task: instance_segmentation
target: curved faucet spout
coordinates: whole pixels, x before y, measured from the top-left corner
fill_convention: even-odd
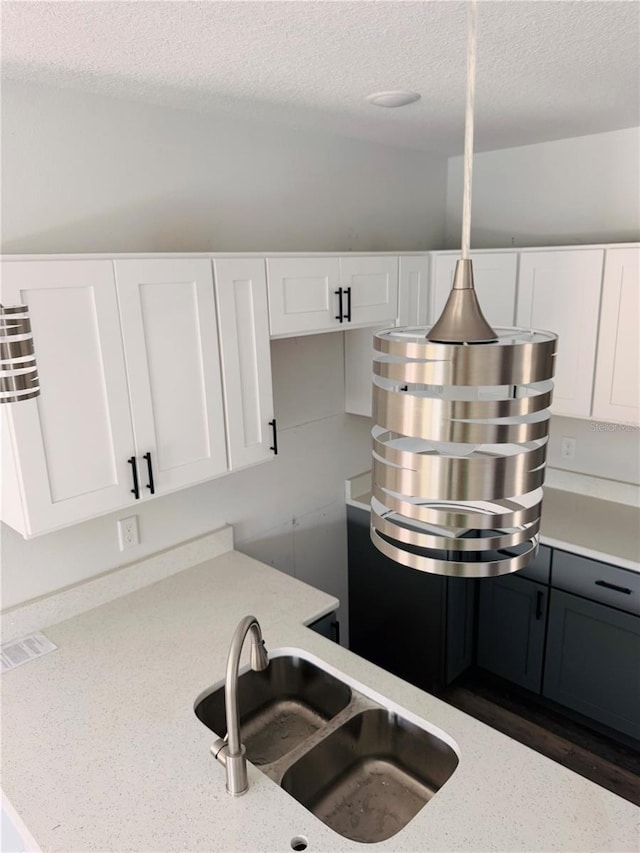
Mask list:
[[[251,633],[251,668],[257,671],[266,669],[269,664],[268,653],[265,647],[260,626],[256,617],[250,615],[242,619],[234,632],[227,660],[225,691],[225,705],[227,724],[227,735],[225,741],[217,741],[212,748],[213,755],[225,766],[227,773],[227,792],[236,795],[244,793],[248,788],[245,749],[241,742],[238,697],[239,662],[246,634]]]

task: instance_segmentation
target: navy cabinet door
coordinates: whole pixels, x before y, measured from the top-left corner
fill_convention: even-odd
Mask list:
[[[538,693],[541,691],[548,590],[546,586],[518,577],[506,576],[480,580],[477,662],[479,666],[523,687]]]
[[[545,696],[619,731],[640,740],[640,617],[554,589],[551,595],[548,638],[543,692]]]
[[[347,506],[348,546],[350,650],[425,690],[436,692],[464,671],[472,663],[475,621],[475,597],[476,583],[473,579],[449,578],[414,570],[394,562],[377,550],[370,540],[370,514],[366,510]]]

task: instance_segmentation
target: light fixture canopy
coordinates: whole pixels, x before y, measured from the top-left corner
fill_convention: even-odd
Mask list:
[[[407,90],[393,90],[374,93],[367,96],[366,99],[372,105],[389,108],[398,108],[418,101],[422,97],[419,93]]]
[[[475,77],[475,0],[469,3],[468,74],[465,138],[462,257],[457,263],[451,292],[441,315],[432,327],[391,328],[374,334],[373,391],[373,478],[371,508],[371,538],[376,547],[389,558],[410,568],[442,575],[477,578],[500,575],[524,568],[537,554],[557,337],[553,332],[491,327],[480,308],[474,286],[472,263],[469,256],[471,179]]]

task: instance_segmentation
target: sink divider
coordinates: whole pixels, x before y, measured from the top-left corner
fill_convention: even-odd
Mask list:
[[[352,696],[346,707],[339,712],[305,740],[283,756],[271,763],[259,765],[254,765],[259,770],[280,785],[283,777],[289,768],[325,738],[351,719],[363,711],[373,709],[386,711],[391,714],[395,712],[369,698],[350,685]]]

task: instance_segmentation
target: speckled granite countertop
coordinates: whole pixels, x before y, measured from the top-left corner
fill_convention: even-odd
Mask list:
[[[541,524],[541,543],[596,560],[607,562],[640,573],[640,508],[613,501],[545,486]],[[346,481],[346,503],[369,511],[371,497],[370,486],[371,476],[369,471]]]
[[[230,637],[239,619],[251,611],[260,619],[269,649],[286,646],[304,649],[447,732],[458,744],[461,762],[450,780],[404,829],[387,841],[371,846],[382,851],[597,851],[636,851],[638,846],[640,809],[341,648],[302,626],[334,608],[336,600],[233,550],[45,630],[59,649],[2,676],[3,789],[44,851],[246,851],[250,853],[288,853],[293,836],[306,836],[309,852],[364,850],[333,832],[250,764],[250,790],[236,799],[225,793],[224,770],[208,752],[214,736],[194,717],[193,703],[202,690],[222,680]]]

